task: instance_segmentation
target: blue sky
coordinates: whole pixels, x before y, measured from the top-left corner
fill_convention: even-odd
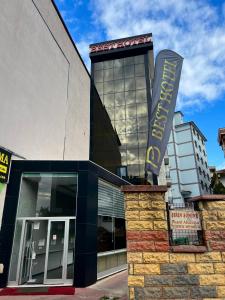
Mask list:
[[[55,0],[56,4],[83,59],[89,70],[90,64],[88,53],[88,45],[92,43],[150,32],[153,34],[154,56],[162,49],[170,49],[178,52],[184,59],[182,74],[177,102],[177,110],[183,111],[186,122],[193,120],[207,138],[207,149],[209,165],[214,165],[221,169],[225,167],[225,161],[222,150],[219,146],[217,140],[218,128],[225,127],[225,2],[218,0],[148,0],[140,0],[136,1],[126,0]]]

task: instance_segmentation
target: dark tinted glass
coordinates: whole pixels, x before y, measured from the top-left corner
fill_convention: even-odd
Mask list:
[[[126,248],[126,235],[125,224],[125,219],[115,218],[115,249],[121,249]]]
[[[98,252],[102,252],[114,250],[113,239],[113,222],[112,217],[104,216],[98,216],[98,220],[97,245],[97,250]]]

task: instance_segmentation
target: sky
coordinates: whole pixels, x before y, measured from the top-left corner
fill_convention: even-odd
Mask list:
[[[152,32],[155,57],[160,50],[170,49],[179,53],[184,59],[179,89],[176,109],[183,112],[185,121],[194,121],[207,139],[208,164],[219,169],[225,168],[225,160],[222,150],[217,141],[218,128],[225,127],[225,1],[219,0],[139,0],[135,1],[129,0],[54,0],[72,37],[88,69],[90,69],[89,44],[114,39]]]

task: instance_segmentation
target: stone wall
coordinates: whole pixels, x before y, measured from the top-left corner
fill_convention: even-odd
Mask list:
[[[204,233],[207,247],[199,246],[170,247],[168,234],[166,205],[164,199],[166,187],[160,186],[124,186],[123,190],[125,194],[126,204],[127,248],[129,300],[154,299],[225,299],[225,201],[217,201],[198,199],[203,221]]]

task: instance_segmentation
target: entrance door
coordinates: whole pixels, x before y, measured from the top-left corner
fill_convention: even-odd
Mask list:
[[[48,285],[55,284],[72,284],[73,280],[73,276],[70,274],[73,269],[74,262],[73,258],[71,260],[71,243],[73,243],[72,250],[72,256],[73,256],[75,228],[75,219],[51,218],[53,219],[37,219],[33,220],[27,219],[23,220],[24,224],[22,238],[23,240],[21,244],[22,247],[21,256],[19,267],[19,277],[18,284],[34,285],[35,284],[44,284]]]

